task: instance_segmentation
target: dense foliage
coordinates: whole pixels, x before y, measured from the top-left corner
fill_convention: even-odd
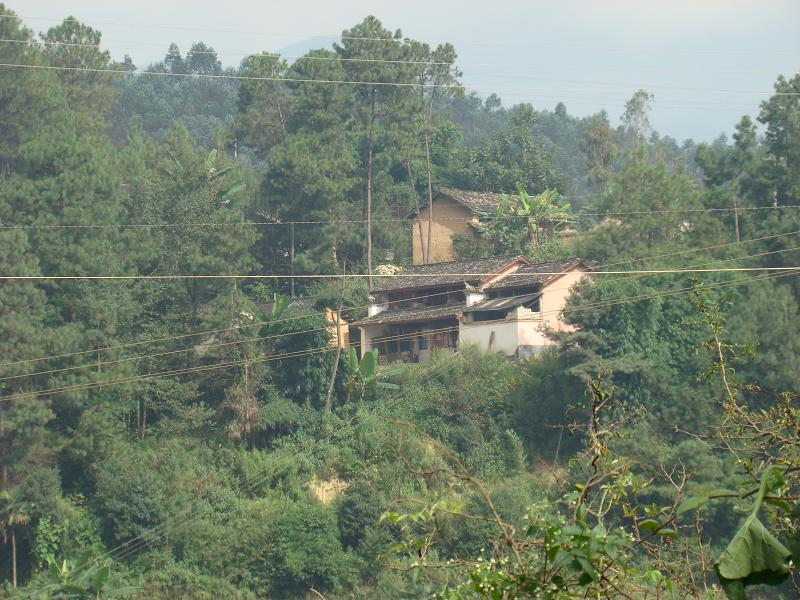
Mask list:
[[[429,47],[369,17],[343,33],[340,42],[289,63],[278,55],[255,54],[224,70],[213,49],[198,41],[185,55],[173,44],[162,61],[138,72],[126,56],[117,62],[99,47],[102,33],[71,18],[37,36],[15,18],[0,19],[0,63],[55,67],[0,70],[0,476],[0,593],[10,597],[303,598],[721,597],[757,594],[797,592],[799,438],[800,288],[795,271],[675,272],[688,267],[793,267],[800,258],[800,76],[780,77],[756,118],[742,117],[732,141],[679,144],[650,130],[647,112],[653,96],[638,91],[615,129],[604,112],[578,119],[561,102],[550,112],[465,93],[452,45]],[[574,290],[563,318],[574,326],[548,351],[519,364],[469,348],[419,365],[385,369],[372,354],[337,353],[323,310],[341,305],[351,317],[364,315],[370,277],[380,265],[409,263],[411,234],[405,216],[439,185],[514,194],[481,230],[480,244],[456,244],[465,255],[512,251],[547,260],[578,256],[601,268],[660,272],[596,277]],[[148,275],[148,279],[10,279],[38,275]],[[342,273],[360,277],[321,279],[290,276]]]

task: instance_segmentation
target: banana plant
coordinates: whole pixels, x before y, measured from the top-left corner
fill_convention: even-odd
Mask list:
[[[273,299],[270,317],[271,322],[272,321],[278,320],[288,307],[290,303],[290,298],[277,292],[273,294]]]
[[[559,198],[558,192],[554,190],[548,190],[538,195],[530,196],[522,187],[518,185],[518,195],[515,202],[509,205],[510,213],[522,219],[526,226],[531,247],[536,248],[541,240],[541,236],[552,228],[554,224],[568,221],[571,208],[569,202],[559,206],[557,202]]]
[[[124,597],[140,593],[141,589],[133,587],[114,588],[110,584],[111,568],[112,562],[110,558],[101,562],[84,559],[77,562],[64,560],[60,563],[53,561],[49,562],[45,575],[49,582],[43,597],[54,598],[94,599]]]
[[[218,181],[232,170],[233,166],[229,165],[218,169],[216,165],[218,153],[216,149],[213,149],[207,158],[205,164],[205,169],[207,173],[208,182],[214,182]],[[246,185],[242,182],[235,182],[227,186],[223,184],[218,191],[218,199],[223,205],[227,205],[230,201],[231,197],[245,189]]]
[[[479,216],[488,221],[477,226],[482,235],[495,244],[500,252],[520,252],[525,247],[524,253],[536,251],[539,246],[552,232],[555,227],[570,220],[571,208],[569,203],[558,204],[560,200],[557,190],[547,190],[537,195],[530,195],[520,185],[516,196],[504,195],[495,212],[478,211]]]
[[[16,535],[16,528],[22,525],[26,525],[30,522],[29,505],[21,501],[9,491],[3,490],[0,494],[0,536],[5,544],[10,540],[11,547],[12,567],[12,584],[15,589],[17,586],[17,558]]]
[[[389,390],[394,389],[399,389],[398,385],[384,380],[402,373],[404,369],[400,368],[379,372],[377,368],[378,364],[378,350],[374,349],[364,354],[359,362],[355,348],[349,348],[345,355],[344,363],[346,368],[346,375],[345,386],[348,403],[355,392],[359,400],[363,400],[368,392],[373,392],[379,389]]]

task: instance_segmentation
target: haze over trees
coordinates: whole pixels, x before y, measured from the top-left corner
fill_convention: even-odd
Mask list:
[[[578,119],[560,102],[550,112],[471,94],[461,86],[456,48],[443,39],[436,47],[408,38],[372,16],[352,26],[333,47],[317,49],[292,62],[268,53],[248,55],[237,68],[223,68],[213,48],[199,41],[186,50],[171,44],[160,63],[138,67],[101,49],[101,32],[72,18],[38,35],[0,4],[0,64],[0,81],[0,580],[7,597],[338,598],[682,597],[761,597],[797,591],[798,530],[800,286],[793,270],[800,260],[800,75],[776,75],[775,94],[753,115],[740,118],[734,136],[706,144],[678,141],[650,129],[647,106],[659,100],[643,89],[632,97],[619,125],[603,111]],[[381,266],[410,264],[412,225],[404,217],[440,186],[523,195],[529,201],[482,229],[483,240],[462,253],[522,253],[539,261],[578,256],[603,270],[658,272],[596,276],[573,292],[564,318],[575,327],[553,350],[518,364],[472,349],[397,370],[335,354],[322,310],[342,306],[353,318],[365,315],[369,281]],[[569,221],[570,237],[552,231],[552,220]],[[742,550],[755,539],[765,542],[757,557]],[[344,273],[345,281],[298,276]],[[682,273],[688,267],[727,271]],[[34,279],[73,274],[84,279]],[[148,278],[88,279],[108,275]]]

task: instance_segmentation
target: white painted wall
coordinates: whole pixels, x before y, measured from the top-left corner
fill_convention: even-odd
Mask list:
[[[466,292],[466,306],[470,306],[486,299],[486,295],[484,293],[476,292]]]
[[[372,341],[373,339],[382,335],[383,329],[383,325],[367,325],[359,327],[361,344],[361,356],[373,349]]]
[[[553,343],[543,335],[543,322],[538,319],[515,319],[466,323],[461,324],[459,330],[459,344],[475,345],[483,350],[496,352],[511,356],[516,355],[519,346],[543,346]],[[494,334],[494,338],[491,348],[492,334]]]
[[[368,307],[368,316],[370,317],[380,313],[388,310],[388,302],[383,304],[370,304]]]

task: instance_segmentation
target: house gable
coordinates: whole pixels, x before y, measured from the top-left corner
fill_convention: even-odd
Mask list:
[[[427,262],[431,263],[455,260],[456,256],[453,247],[453,236],[462,235],[471,238],[478,238],[474,225],[478,220],[479,212],[494,212],[500,205],[503,195],[489,192],[479,192],[449,188],[438,188],[432,199],[433,208],[432,215],[432,232],[431,255]],[[415,209],[408,214],[408,218],[412,220],[412,255],[414,264],[423,264],[423,254],[427,252],[428,222],[430,211],[429,203],[426,199],[420,206],[419,212]]]
[[[456,259],[453,247],[453,236],[460,235],[475,237],[476,233],[472,224],[473,216],[470,210],[452,199],[441,195],[434,196],[433,209],[431,256],[429,263],[450,261]],[[420,210],[420,216],[419,224],[415,218],[412,227],[412,258],[414,264],[423,264],[423,248],[427,254],[428,234],[428,223],[430,208],[427,203]],[[422,226],[420,233],[420,222]]]

